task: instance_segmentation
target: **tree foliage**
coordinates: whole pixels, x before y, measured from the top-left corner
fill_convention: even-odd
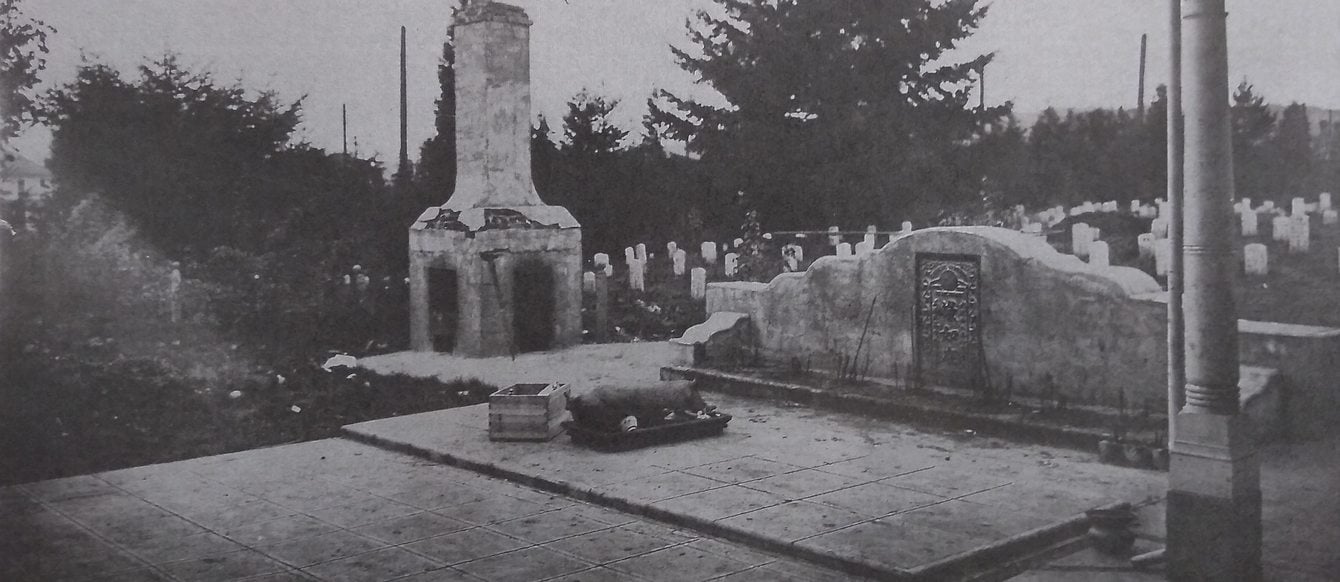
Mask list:
[[[0,0],[0,143],[16,136],[24,125],[33,119],[35,111],[35,102],[31,91],[38,81],[38,73],[45,68],[45,56],[48,52],[47,35],[56,31],[41,21],[26,16],[21,12],[20,0]]]
[[[946,53],[974,31],[987,11],[977,0],[921,0],[804,2],[797,0],[717,0],[716,11],[700,11],[689,29],[691,48],[673,48],[680,65],[722,95],[729,105],[722,107],[661,91],[652,118],[670,137],[685,140],[712,170],[724,197],[745,190],[762,213],[761,221],[777,228],[809,225],[818,216],[833,224],[891,223],[910,214],[928,214],[941,205],[971,201],[978,193],[981,178],[954,171],[985,123],[999,119],[1009,106],[979,110],[969,106],[970,83],[992,57],[984,54],[964,61],[947,61]]]

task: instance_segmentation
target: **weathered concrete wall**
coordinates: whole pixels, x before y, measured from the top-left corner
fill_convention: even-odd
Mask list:
[[[1284,430],[1301,437],[1319,437],[1331,433],[1340,422],[1340,329],[1313,326],[1251,321],[1239,321],[1239,350],[1241,360],[1246,363],[1280,370],[1285,384],[1282,406],[1285,423]]]
[[[552,270],[554,281],[553,349],[581,343],[581,231],[577,229],[527,229],[487,230],[471,233],[447,230],[424,229],[410,231],[411,348],[420,351],[433,351],[430,334],[428,268],[453,268],[457,273],[457,302],[456,353],[471,356],[490,356],[510,353],[513,345],[515,268],[523,260],[534,259]],[[496,286],[488,262],[480,258],[480,252],[505,249],[494,261],[498,274]]]
[[[873,376],[905,376],[913,361],[917,253],[967,254],[981,256],[981,339],[990,381],[999,389],[1010,383],[1015,394],[1045,398],[1061,394],[1070,402],[1116,406],[1123,398],[1129,408],[1147,404],[1157,411],[1165,395],[1166,344],[1164,306],[1148,297],[1160,291],[1157,282],[1138,270],[1122,267],[1092,267],[1074,257],[1058,253],[1039,238],[1004,229],[986,227],[930,228],[897,237],[876,252],[853,258],[824,257],[802,273],[783,274],[770,283],[716,283],[708,286],[708,312],[729,311],[749,314],[762,352],[773,358],[798,358],[815,367],[834,368],[839,354],[854,355],[860,344],[859,365]],[[867,316],[870,328],[862,341]]]

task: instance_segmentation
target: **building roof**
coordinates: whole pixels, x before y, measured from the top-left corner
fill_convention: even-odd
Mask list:
[[[41,164],[37,163],[10,149],[0,150],[4,154],[0,162],[3,166],[3,176],[7,179],[52,179],[52,173]]]

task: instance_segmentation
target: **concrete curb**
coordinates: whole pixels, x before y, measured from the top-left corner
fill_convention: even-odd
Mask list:
[[[961,410],[949,407],[909,403],[887,398],[822,390],[795,384],[691,367],[667,366],[661,368],[661,379],[679,379],[698,380],[702,389],[738,396],[789,401],[831,410],[890,419],[938,429],[971,429],[982,434],[1047,445],[1064,447],[1087,452],[1097,451],[1098,441],[1108,437],[1105,430],[1047,425],[1038,423],[1013,421],[994,415]]]
[[[614,497],[588,487],[526,474],[491,463],[478,461],[368,434],[346,426],[341,429],[345,438],[517,483],[718,537],[760,549],[793,557],[846,573],[884,581],[922,581],[962,579],[979,575],[996,565],[1014,561],[1083,535],[1087,529],[1087,517],[1083,514],[971,549],[910,570],[895,568],[822,550],[802,546],[692,516],[679,514],[647,504]]]

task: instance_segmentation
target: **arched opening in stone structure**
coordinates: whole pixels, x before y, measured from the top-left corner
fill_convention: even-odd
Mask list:
[[[428,290],[429,333],[434,351],[441,352],[451,352],[455,350],[457,330],[459,319],[457,272],[450,268],[430,267],[427,272]]]
[[[551,268],[542,261],[530,259],[518,263],[514,272],[513,299],[513,329],[516,347],[519,352],[541,351],[552,347],[554,339],[555,317],[555,295],[556,289],[554,275]]]

